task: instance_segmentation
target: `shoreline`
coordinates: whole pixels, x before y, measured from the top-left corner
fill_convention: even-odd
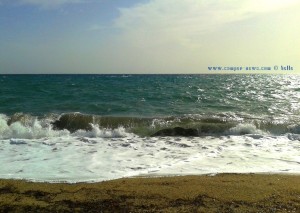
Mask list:
[[[150,177],[139,176],[99,182],[87,183],[82,182],[78,183],[58,183],[32,182],[24,180],[0,179],[0,212],[296,212],[300,212],[300,174],[232,174],[201,175]]]
[[[300,173],[278,172],[244,172],[246,173],[240,172],[222,172],[220,173],[206,173],[200,174],[196,173],[176,174],[159,173],[151,174],[144,174],[128,176],[125,176],[117,178],[102,180],[95,179],[75,181],[63,180],[39,180],[23,178],[0,178],[0,181],[6,181],[4,180],[13,181],[19,181],[29,183],[60,184],[99,184],[107,182],[119,180],[124,179],[147,179],[166,178],[170,178],[191,177],[200,177],[204,176],[209,177],[213,177],[221,175],[260,175],[273,176],[271,175],[280,176],[299,176],[300,179]]]

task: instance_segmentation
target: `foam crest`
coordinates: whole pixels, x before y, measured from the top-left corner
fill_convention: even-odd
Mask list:
[[[130,133],[127,133],[124,127],[121,126],[121,127],[114,129],[112,129],[100,128],[98,124],[92,124],[92,123],[90,124],[92,128],[90,131],[80,130],[79,130],[72,134],[72,136],[78,136],[94,138],[122,138],[130,135]]]
[[[9,125],[9,117],[5,115],[1,114],[0,117],[0,139],[20,138],[25,139],[38,139],[48,137],[53,137],[64,136],[69,134],[69,131],[65,130],[61,130],[57,131],[52,129],[52,127],[49,123],[47,124],[41,125],[44,123],[37,119],[38,118],[33,118],[32,122],[29,122],[23,123],[20,121],[14,122]]]
[[[189,115],[185,116],[161,117],[150,118],[128,117],[108,117],[96,115],[89,115],[78,113],[74,113],[58,115],[44,115],[39,117],[21,113],[18,113],[11,116],[0,114],[0,139],[20,138],[27,139],[36,139],[48,137],[73,136],[97,138],[119,138],[126,137],[131,134],[137,136],[145,137],[159,135],[158,132],[167,132],[171,129],[191,129],[198,134],[185,134],[181,136],[211,136],[234,135],[243,135],[247,134],[258,135],[273,135],[300,134],[300,126],[297,121],[289,121],[279,122],[268,120],[260,120],[257,118],[250,118],[241,122],[233,119],[217,117],[213,115],[205,116],[197,115],[193,116]]]
[[[51,119],[43,119],[39,120],[33,117],[31,121],[24,122],[20,121],[16,121],[10,124],[9,123],[10,118],[6,115],[0,114],[0,139],[12,139],[10,138],[19,139],[31,139],[52,138],[66,136],[84,137],[97,138],[120,138],[132,135],[127,132],[125,128],[121,126],[117,128],[113,129],[107,128],[103,128],[96,124],[90,123],[90,130],[86,130],[80,129],[72,133],[69,130],[65,129],[60,130],[54,129],[51,123]]]
[[[266,134],[265,132],[259,129],[257,129],[257,127],[255,125],[251,124],[246,124],[248,123],[244,124],[241,123],[236,126],[231,128],[227,131],[228,134],[233,135],[237,135],[254,134],[258,134],[262,135]]]

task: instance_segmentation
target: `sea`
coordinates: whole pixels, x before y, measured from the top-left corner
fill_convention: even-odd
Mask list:
[[[23,179],[32,181],[61,182],[96,182],[128,177],[170,176],[179,175],[215,175],[221,173],[269,173],[300,174],[300,76],[294,75],[224,74],[192,75],[108,75],[0,75],[0,179]]]

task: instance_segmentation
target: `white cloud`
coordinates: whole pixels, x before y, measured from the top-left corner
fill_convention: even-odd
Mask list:
[[[136,42],[140,39],[153,40],[158,40],[159,38],[153,39],[153,36],[165,36],[169,41],[173,39],[181,43],[192,42],[198,36],[204,33],[216,30],[226,24],[243,20],[253,17],[260,14],[276,10],[297,3],[297,0],[222,0],[153,0],[145,4],[140,4],[135,7],[120,9],[121,16],[115,22],[116,27],[127,33],[129,38],[134,38]]]
[[[263,58],[272,59],[269,53],[279,50],[276,42],[281,42],[287,35],[274,37],[274,32],[278,30],[276,26],[272,24],[271,19],[268,14],[275,18],[277,12],[291,8],[296,4],[300,4],[298,0],[182,0],[151,0],[143,4],[138,4],[130,8],[121,8],[119,17],[115,20],[114,25],[119,30],[120,34],[116,38],[119,44],[117,52],[112,53],[112,57],[117,59],[120,69],[134,64],[136,73],[140,70],[154,70],[158,72],[162,72],[175,71],[180,72],[189,71],[196,72],[206,67],[208,63],[213,64],[226,60],[235,63],[253,63]],[[268,53],[263,52],[259,52],[258,44],[263,46],[266,42],[270,48]],[[287,20],[279,26],[286,26]],[[231,27],[231,32],[227,29]],[[250,51],[245,51],[248,47]],[[277,57],[281,56],[279,52]]]

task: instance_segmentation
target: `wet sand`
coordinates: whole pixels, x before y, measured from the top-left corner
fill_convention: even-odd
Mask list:
[[[291,212],[300,213],[300,176],[294,175],[238,174],[221,174],[214,176],[182,176],[176,177],[140,178],[133,178],[121,179],[97,183],[78,183],[74,184],[60,183],[38,183],[16,180],[0,180],[0,212],[206,212]]]

